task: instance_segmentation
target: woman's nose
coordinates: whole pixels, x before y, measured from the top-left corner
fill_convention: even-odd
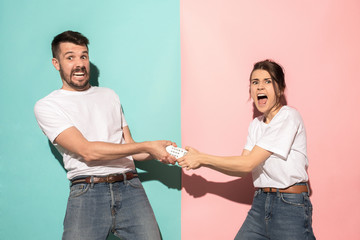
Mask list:
[[[264,89],[264,87],[263,83],[259,83],[257,86],[259,90]]]

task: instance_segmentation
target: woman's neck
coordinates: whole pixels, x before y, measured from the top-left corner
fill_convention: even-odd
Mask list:
[[[278,104],[279,105],[275,106],[268,111],[269,112],[264,113],[264,122],[267,124],[269,124],[271,121],[280,110],[283,106],[284,105]]]

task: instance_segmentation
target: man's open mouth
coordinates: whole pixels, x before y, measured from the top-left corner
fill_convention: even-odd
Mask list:
[[[87,73],[86,68],[84,67],[80,68],[76,68],[75,71],[74,69],[72,75],[76,77],[84,77]]]
[[[76,72],[72,75],[76,76],[80,77],[78,76],[83,76],[86,74],[83,72]]]

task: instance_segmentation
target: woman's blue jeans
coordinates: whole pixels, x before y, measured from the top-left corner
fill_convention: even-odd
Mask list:
[[[156,240],[161,239],[157,223],[154,214],[139,178],[134,178],[123,182],[88,184],[78,184],[71,186],[70,191],[65,219],[64,220],[64,227],[63,240],[105,240],[110,231],[116,236],[124,240],[145,240],[152,239]]]
[[[315,239],[312,228],[312,205],[309,198],[308,193],[293,194],[276,192],[274,193],[265,193],[260,189],[255,192],[253,203],[251,208],[245,221],[234,239],[237,240],[311,240]]]

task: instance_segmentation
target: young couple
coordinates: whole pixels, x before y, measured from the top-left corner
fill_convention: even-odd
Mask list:
[[[41,129],[62,155],[68,178],[71,184],[64,224],[63,239],[105,239],[110,232],[122,239],[152,240],[161,239],[154,214],[137,174],[134,161],[142,161],[150,159],[157,159],[166,164],[173,164],[177,161],[180,166],[186,169],[195,169],[201,167],[208,167],[229,175],[242,176],[252,172],[256,190],[252,207],[245,221],[234,239],[315,239],[312,229],[312,207],[309,198],[307,167],[306,138],[305,129],[300,114],[294,109],[283,104],[285,81],[282,67],[273,61],[267,60],[256,63],[250,75],[250,95],[256,107],[263,115],[254,119],[250,126],[246,146],[241,156],[218,157],[203,153],[187,146],[188,154],[177,160],[165,150],[166,146],[177,144],[164,140],[158,141],[134,142],[123,114],[119,98],[112,89],[90,86],[89,40],[79,32],[67,31],[56,36],[52,42],[53,66],[59,71],[62,82],[62,88],[54,91],[37,102],[34,109],[36,118]]]

